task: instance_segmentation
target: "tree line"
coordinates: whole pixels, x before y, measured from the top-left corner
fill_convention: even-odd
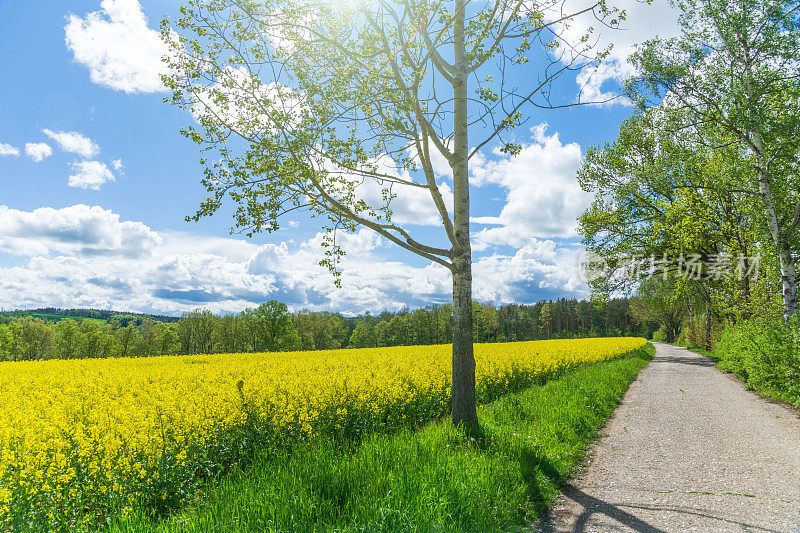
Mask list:
[[[19,318],[30,315],[35,316],[40,316],[44,319],[54,319],[58,320],[62,317],[72,317],[79,321],[86,319],[90,319],[106,321],[116,321],[125,327],[129,323],[133,323],[138,326],[143,324],[147,319],[166,323],[175,322],[180,318],[175,316],[146,314],[145,313],[125,312],[120,312],[108,310],[90,309],[65,309],[53,307],[47,307],[21,311],[0,311],[0,316],[15,317]]]
[[[639,73],[625,85],[635,113],[622,124],[616,141],[590,148],[578,176],[584,189],[594,195],[594,202],[579,220],[585,246],[604,259],[610,270],[592,283],[596,295],[613,294],[626,289],[638,291],[632,314],[644,321],[659,321],[663,340],[684,342],[712,349],[724,329],[757,317],[789,322],[797,312],[796,262],[800,256],[800,173],[797,168],[800,145],[800,5],[782,0],[743,0],[731,3],[688,0],[676,3],[681,15],[682,35],[671,39],[656,39],[640,45],[630,60]]]
[[[335,313],[303,310],[292,314],[284,303],[272,300],[254,309],[246,309],[240,313],[220,316],[201,309],[185,313],[178,320],[167,323],[149,318],[123,323],[113,318],[105,322],[65,318],[54,322],[31,316],[0,316],[0,361],[121,357],[147,357],[163,355],[208,353],[243,353],[440,344],[449,343],[452,335],[452,308],[450,304],[432,305],[418,309],[348,317]],[[638,322],[631,314],[631,300],[623,298],[609,300],[600,306],[585,300],[565,299],[538,302],[532,305],[511,304],[498,307],[472,302],[474,336],[477,342],[502,342],[595,336],[649,335],[659,326],[653,321]]]

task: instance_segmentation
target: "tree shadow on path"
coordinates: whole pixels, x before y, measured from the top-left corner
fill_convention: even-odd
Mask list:
[[[694,509],[671,505],[612,504],[587,494],[571,484],[564,484],[561,489],[565,497],[579,504],[583,508],[575,522],[569,529],[555,528],[553,524],[560,517],[556,515],[549,516],[539,531],[546,533],[564,532],[579,533],[593,531],[596,524],[589,523],[594,515],[601,514],[613,519],[628,530],[643,533],[666,533],[667,530],[658,528],[635,516],[621,507],[625,507],[632,510],[663,511],[684,515],[691,515],[708,518],[715,522],[721,522],[741,527],[742,531],[746,531],[770,533],[779,533],[779,530],[763,528],[759,526],[725,518],[718,515],[704,513]]]
[[[704,367],[714,367],[715,363],[712,359],[696,355],[689,355],[685,356],[681,355],[657,355],[653,358],[653,362],[662,363],[670,363]]]
[[[576,502],[582,506],[583,510],[576,521],[573,527],[569,530],[576,533],[588,531],[589,522],[593,515],[599,513],[615,520],[633,531],[644,533],[666,533],[666,531],[655,527],[629,513],[621,508],[589,495],[570,484],[562,485],[562,491],[565,497]],[[552,520],[547,520],[540,529],[543,533],[551,533],[565,530],[558,530],[553,527]]]

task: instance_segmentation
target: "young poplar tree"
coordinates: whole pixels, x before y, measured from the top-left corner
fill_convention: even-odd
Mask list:
[[[336,274],[342,251],[337,244],[335,231],[367,227],[399,246],[450,270],[453,282],[452,419],[455,425],[477,426],[473,346],[469,163],[483,147],[499,145],[504,153],[517,154],[521,148],[512,135],[530,108],[564,107],[582,103],[573,96],[553,97],[551,84],[563,74],[603,58],[589,33],[576,36],[569,23],[576,16],[593,17],[600,23],[614,27],[622,15],[599,0],[570,13],[562,0],[395,0],[188,0],[175,23],[162,22],[162,34],[171,47],[165,84],[174,93],[167,101],[193,113],[197,121],[182,132],[212,154],[201,158],[206,170],[203,182],[209,194],[191,220],[214,214],[227,196],[235,206],[235,227],[247,234],[278,229],[280,216],[301,208],[327,220],[321,225],[328,233],[323,263]],[[444,231],[439,241],[425,242],[392,218],[392,200],[399,194],[418,195],[434,205]],[[441,163],[450,169],[442,178]]]

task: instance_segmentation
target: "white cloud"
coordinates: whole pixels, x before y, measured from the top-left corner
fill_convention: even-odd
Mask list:
[[[496,150],[492,161],[482,157],[476,158],[472,167],[472,184],[478,187],[494,184],[507,190],[506,203],[497,217],[474,217],[473,222],[497,226],[483,229],[474,236],[475,250],[482,250],[491,245],[506,245],[521,249],[535,238],[549,237],[570,238],[576,236],[577,218],[588,205],[590,196],[582,190],[575,176],[581,162],[581,147],[576,143],[563,144],[557,134],[545,135],[547,124],[541,124],[531,129],[532,142],[523,145],[521,153],[515,157],[509,157]]]
[[[621,97],[617,88],[627,79],[635,74],[635,69],[626,61],[613,59],[592,67],[586,67],[581,70],[576,77],[576,81],[581,88],[580,102],[598,102],[602,105],[631,105],[627,97]],[[614,89],[608,89],[608,82],[614,82]]]
[[[636,73],[626,59],[635,51],[637,44],[656,37],[669,38],[679,34],[678,11],[670,5],[670,0],[654,0],[650,3],[639,0],[617,0],[611,4],[625,11],[626,17],[617,30],[604,27],[589,13],[572,20],[563,34],[575,43],[591,27],[595,28],[590,39],[597,42],[598,49],[605,49],[612,45],[609,54],[598,67],[585,67],[578,75],[576,80],[582,91],[581,102],[597,102],[606,100],[618,94],[617,84]],[[559,4],[559,12],[574,12],[584,8],[585,4],[578,0],[566,0],[563,5]],[[627,104],[627,99],[619,98],[609,103],[613,104]],[[550,16],[557,19],[558,14],[554,12]]]
[[[46,158],[51,156],[53,152],[52,148],[46,143],[26,143],[25,147],[25,151],[26,155],[36,162],[39,162]]]
[[[73,52],[75,60],[89,68],[92,82],[129,93],[148,93],[165,91],[159,75],[165,70],[161,58],[168,53],[159,32],[149,28],[140,4],[137,0],[103,0],[100,5],[101,11],[89,12],[84,18],[71,14],[65,29],[66,45]]]
[[[363,255],[367,255],[372,251],[381,246],[382,243],[380,235],[375,232],[366,228],[362,228],[354,233],[349,233],[342,231],[336,233],[335,237],[337,245],[346,250],[348,254]],[[320,232],[310,239],[304,242],[300,245],[302,249],[314,252],[321,249],[325,234]]]
[[[578,268],[578,257],[582,248],[573,246],[558,247],[554,241],[533,239],[528,244],[515,251],[513,255],[493,255],[479,259],[474,263],[473,270],[474,285],[473,292],[475,298],[480,301],[488,301],[497,305],[516,302],[533,302],[543,298],[556,298],[565,296],[584,297],[588,295],[588,290],[585,284],[580,278]]]
[[[62,150],[80,155],[86,158],[92,157],[98,154],[100,150],[99,146],[91,139],[77,132],[54,131],[49,129],[45,129],[41,131],[55,141],[56,141]]]
[[[46,256],[52,253],[65,253],[89,256],[108,254],[138,257],[145,255],[161,242],[161,237],[141,222],[121,221],[119,215],[100,207],[79,204],[57,210],[46,206],[29,212],[12,209],[6,206],[0,206],[0,249],[9,254],[33,256]]]
[[[19,156],[19,149],[9,144],[0,142],[0,156]]]
[[[394,184],[391,188],[391,193],[395,196],[389,206],[392,213],[392,221],[402,225],[419,225],[438,226],[442,224],[442,220],[429,191],[422,188],[399,184]],[[374,180],[368,179],[358,187],[358,195],[371,206],[376,207],[382,205],[382,189],[389,187],[389,183],[381,184]],[[446,207],[451,211],[453,203],[453,191],[447,183],[439,183],[438,186]]]
[[[291,249],[287,243],[258,245],[240,239],[199,237],[178,233],[156,233],[140,223],[120,222],[118,215],[95,207],[75,206],[62,210],[42,209],[27,213],[0,208],[0,223],[7,231],[0,230],[0,250],[31,256],[26,267],[0,268],[0,306],[11,307],[47,305],[96,307],[177,313],[204,306],[216,312],[237,311],[272,298],[287,302],[294,309],[305,308],[351,312],[401,308],[413,299],[421,304],[425,295],[414,291],[446,292],[447,273],[437,267],[415,268],[374,258],[371,252],[380,245],[380,238],[366,230],[351,235],[341,234],[340,241],[349,253],[344,260],[343,290],[336,289],[329,271],[319,266],[321,234]]]
[[[124,166],[121,159],[116,159],[111,162],[112,165],[115,170],[121,170]]]
[[[342,289],[337,289],[329,272],[319,265],[321,233],[298,245],[283,242],[259,245],[243,239],[195,236],[170,232],[156,232],[140,222],[120,220],[119,215],[99,207],[79,205],[61,209],[43,208],[28,212],[0,207],[0,250],[29,258],[26,265],[0,269],[0,307],[11,308],[45,306],[105,308],[174,314],[201,307],[217,312],[236,312],[272,298],[286,302],[294,311],[302,308],[357,313],[449,302],[451,293],[450,272],[438,265],[411,266],[384,255],[394,249],[368,230],[338,236],[347,253],[342,262]],[[534,240],[511,255],[496,254],[474,261],[475,297],[492,303],[533,302],[542,297],[583,296],[586,288],[576,281],[577,247],[560,247],[552,241]]]
[[[109,181],[115,181],[115,177],[110,170],[104,163],[96,161],[80,161],[72,164],[72,172],[74,173],[69,176],[68,185],[72,187],[95,190],[99,190],[100,186]]]
[[[312,309],[361,313],[369,310],[374,313],[386,309],[396,310],[406,306],[420,306],[447,301],[451,290],[449,272],[438,265],[432,264],[422,267],[413,267],[398,261],[388,260],[375,250],[381,246],[382,240],[372,231],[363,229],[354,234],[339,234],[338,241],[348,253],[341,260],[342,290],[335,288],[332,276],[326,269],[318,265],[321,253],[322,234],[318,234],[296,247],[291,247],[286,243],[261,245],[247,264],[247,272],[254,275],[266,275],[271,277],[277,299],[282,299],[296,309],[305,307]]]

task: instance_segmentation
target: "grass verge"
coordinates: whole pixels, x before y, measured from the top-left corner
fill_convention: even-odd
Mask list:
[[[468,437],[447,422],[432,423],[418,431],[407,430],[391,435],[373,434],[359,442],[320,438],[291,451],[262,450],[247,469],[231,472],[180,513],[157,522],[138,511],[111,526],[117,532],[156,531],[495,531],[534,524],[557,496],[560,484],[572,474],[590,443],[621,400],[631,381],[652,357],[654,350],[651,344],[624,358],[576,369],[548,383],[506,396],[479,409],[482,433],[477,439]]]

